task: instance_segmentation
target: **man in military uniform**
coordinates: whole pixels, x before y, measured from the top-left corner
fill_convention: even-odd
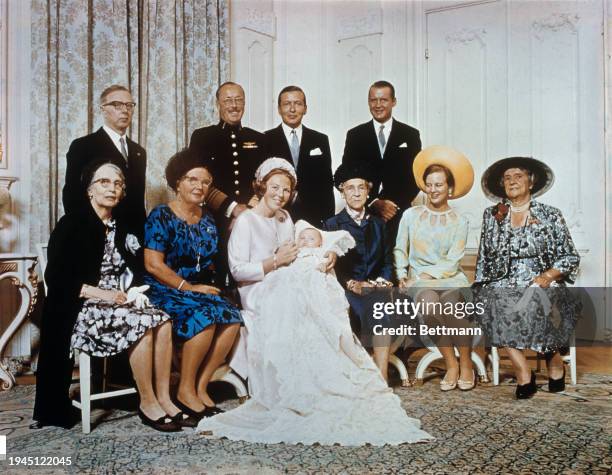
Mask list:
[[[245,106],[245,95],[242,86],[232,82],[225,82],[217,89],[216,98],[220,119],[219,124],[197,129],[192,134],[189,146],[190,151],[208,162],[213,181],[205,200],[209,209],[213,212],[220,232],[219,244],[221,257],[219,264],[219,276],[224,283],[227,272],[227,252],[226,248],[229,231],[230,220],[246,209],[249,201],[255,197],[252,185],[256,169],[267,157],[267,148],[264,134],[240,125]]]
[[[219,124],[198,129],[192,133],[189,149],[203,159],[210,159],[213,186],[206,198],[207,206],[220,218],[228,219],[239,215],[254,195],[252,184],[257,167],[267,158],[265,135],[252,129],[241,126],[241,119],[244,113],[245,97],[243,88],[234,82],[225,82],[218,89],[216,95],[220,119]]]

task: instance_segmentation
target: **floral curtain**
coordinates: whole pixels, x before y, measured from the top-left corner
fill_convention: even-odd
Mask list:
[[[32,165],[31,238],[30,247],[47,240],[51,229],[62,214],[61,196],[66,164],[65,155],[72,140],[97,130],[103,123],[98,105],[99,93],[110,84],[122,84],[130,88],[137,104],[129,136],[147,149],[147,201],[149,208],[166,199],[166,188],[163,174],[166,161],[176,151],[187,145],[191,132],[196,128],[216,122],[214,93],[218,85],[229,78],[229,0],[32,0],[32,30],[31,159]]]

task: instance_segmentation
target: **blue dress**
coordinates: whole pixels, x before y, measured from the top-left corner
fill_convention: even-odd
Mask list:
[[[214,259],[217,253],[217,229],[211,215],[205,211],[199,222],[191,225],[177,217],[168,205],[160,205],[151,211],[145,225],[145,248],[164,253],[164,263],[190,284],[220,285],[215,280],[216,273]],[[242,322],[239,309],[220,296],[176,289],[161,283],[150,274],[145,274],[145,283],[151,286],[147,294],[152,304],[168,313],[173,318],[173,329],[178,336],[189,339],[196,335],[212,324],[229,324]]]

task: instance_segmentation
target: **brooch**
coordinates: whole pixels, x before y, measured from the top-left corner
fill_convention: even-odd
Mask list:
[[[507,215],[509,211],[509,206],[502,202],[500,202],[493,208],[492,213],[497,222],[500,223],[504,220]]]
[[[258,148],[258,145],[255,143],[257,142],[244,142],[243,144],[243,148],[246,149],[254,149]]]

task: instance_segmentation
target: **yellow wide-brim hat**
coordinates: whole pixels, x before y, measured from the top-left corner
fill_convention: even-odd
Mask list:
[[[450,199],[454,199],[459,198],[467,194],[472,188],[474,181],[474,170],[468,158],[460,152],[450,147],[439,145],[434,145],[426,148],[417,154],[413,163],[413,172],[417,186],[425,193],[425,182],[423,178],[423,174],[428,167],[432,165],[441,165],[447,168],[451,173],[455,182]]]

